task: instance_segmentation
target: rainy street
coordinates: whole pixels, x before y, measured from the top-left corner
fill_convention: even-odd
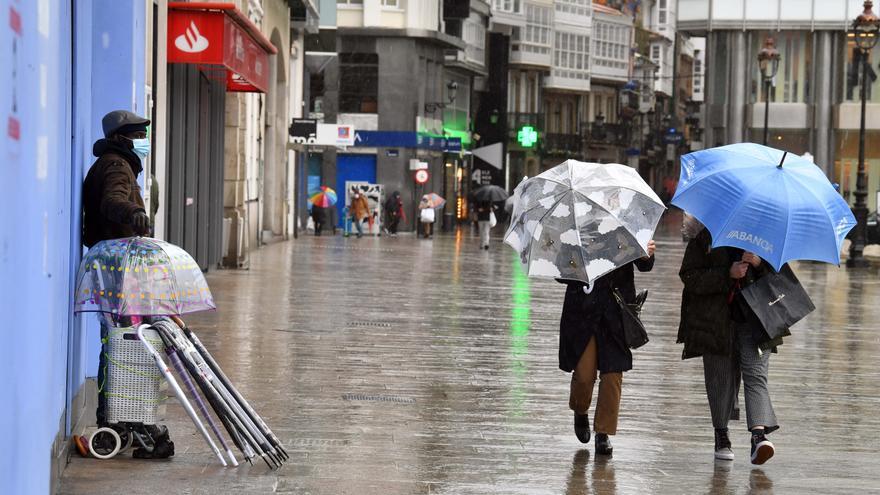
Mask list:
[[[217,302],[217,312],[194,315],[187,320],[238,386],[283,441],[292,459],[277,472],[260,465],[221,468],[176,401],[168,401],[167,420],[177,452],[169,461],[132,460],[128,454],[104,461],[73,456],[63,476],[60,493],[271,493],[356,494],[472,493],[571,494],[702,493],[868,493],[879,488],[876,432],[880,431],[880,343],[876,322],[880,320],[880,282],[876,269],[853,271],[824,264],[798,263],[794,267],[817,307],[771,359],[770,390],[782,429],[772,435],[777,455],[760,469],[748,463],[749,440],[744,421],[730,424],[735,462],[714,462],[712,431],[700,360],[681,361],[681,345],[675,345],[681,290],[677,274],[684,247],[677,229],[678,217],[665,218],[657,235],[657,262],[652,273],[636,274],[636,285],[651,290],[643,314],[652,341],[635,353],[635,369],[625,374],[620,422],[613,458],[596,458],[592,443],[583,446],[573,435],[568,400],[569,376],[557,368],[558,327],[564,287],[552,281],[525,278],[514,252],[500,243],[500,227],[494,232],[490,251],[482,251],[475,233],[467,229],[427,241],[412,236],[351,238],[302,236],[291,242],[273,244],[253,253],[250,270],[212,271],[207,277]]]

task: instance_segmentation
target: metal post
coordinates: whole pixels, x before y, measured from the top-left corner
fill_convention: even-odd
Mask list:
[[[855,197],[855,203],[852,209],[857,223],[855,227],[849,256],[846,267],[859,268],[870,266],[867,260],[863,257],[863,253],[866,241],[866,236],[868,209],[866,204],[867,190],[867,178],[865,172],[865,156],[866,108],[868,77],[868,51],[861,49],[862,76],[860,92],[861,100],[861,114],[859,140],[859,157]]]
[[[768,146],[769,132],[768,126],[769,118],[769,111],[771,79],[765,79],[764,85],[765,87],[765,105],[764,118],[763,141],[763,145]]]

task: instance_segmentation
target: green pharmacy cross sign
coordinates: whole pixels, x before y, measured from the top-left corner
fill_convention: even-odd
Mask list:
[[[517,135],[517,139],[520,144],[524,147],[531,148],[538,140],[538,132],[531,126],[522,126]]]

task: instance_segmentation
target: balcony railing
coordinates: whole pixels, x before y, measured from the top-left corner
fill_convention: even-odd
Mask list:
[[[580,134],[545,133],[542,148],[545,155],[565,155],[571,157],[577,157],[582,153],[584,145],[584,137]]]
[[[629,146],[631,143],[631,129],[630,125],[621,123],[601,123],[593,122],[581,125],[583,129],[587,130],[587,140],[589,144],[597,144],[623,146]]]

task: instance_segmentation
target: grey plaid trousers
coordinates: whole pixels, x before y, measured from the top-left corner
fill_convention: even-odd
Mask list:
[[[741,380],[744,389],[747,424],[750,431],[754,426],[765,426],[767,433],[778,428],[776,416],[771,401],[768,386],[768,378],[770,351],[761,351],[752,336],[752,330],[748,323],[735,323],[735,329],[733,333],[732,352],[730,356],[704,354],[703,360],[705,384],[714,428],[726,428],[734,411],[738,406],[738,394]]]

